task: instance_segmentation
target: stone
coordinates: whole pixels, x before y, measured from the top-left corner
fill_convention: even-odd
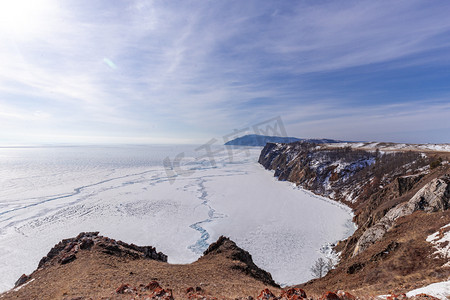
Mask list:
[[[306,294],[304,290],[299,288],[291,288],[287,290],[283,290],[280,296],[280,299],[285,300],[293,300],[307,298]]]
[[[356,300],[356,297],[349,293],[341,290],[339,290],[336,294],[338,295],[341,300]]]
[[[116,290],[115,292],[118,294],[132,293],[135,292],[135,288],[134,290],[129,284],[121,284]]]
[[[24,274],[20,276],[20,277],[15,283],[14,287],[17,287],[23,284],[31,278],[32,277],[25,275],[27,274]]]
[[[157,288],[161,288],[161,287],[157,281],[152,281],[144,287],[146,288],[144,289],[153,291],[156,290]]]
[[[322,295],[321,299],[324,300],[340,300],[339,296],[336,293],[332,292],[329,291]]]
[[[76,259],[76,255],[74,253],[70,253],[66,255],[61,258],[60,263],[62,264],[66,264],[71,262],[75,260]]]
[[[275,295],[268,289],[267,288],[263,290],[262,290],[258,297],[255,299],[260,300],[265,300],[276,299]]]

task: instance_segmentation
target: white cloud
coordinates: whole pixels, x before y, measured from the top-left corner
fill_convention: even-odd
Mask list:
[[[8,106],[0,115],[18,135],[25,127],[11,119],[57,125],[62,135],[85,137],[90,136],[114,136],[119,131],[128,136],[165,136],[177,137],[218,135],[238,126],[278,115],[285,116],[295,133],[323,134],[331,124],[327,136],[341,136],[344,131],[357,137],[362,126],[355,128],[352,124],[364,120],[373,127],[388,123],[408,130],[396,120],[407,122],[423,118],[422,112],[426,111],[435,126],[442,115],[437,106],[429,104],[426,97],[416,108],[401,104],[408,114],[385,115],[393,108],[384,104],[367,111],[367,105],[349,106],[348,101],[356,101],[337,94],[332,100],[325,98],[320,88],[309,86],[302,77],[312,73],[320,79],[320,73],[389,62],[385,68],[401,68],[407,66],[436,64],[448,55],[443,52],[438,55],[420,55],[450,47],[450,40],[442,37],[450,31],[450,21],[440,6],[426,5],[418,1],[383,1],[306,3],[278,3],[259,1],[206,3],[196,2],[135,1],[113,5],[87,2],[69,2],[54,4],[52,10],[42,10],[46,23],[40,22],[41,30],[32,35],[0,36],[0,102]],[[367,134],[381,137],[386,130],[367,128]],[[41,125],[42,134],[53,129]],[[367,91],[359,90],[361,100]]]

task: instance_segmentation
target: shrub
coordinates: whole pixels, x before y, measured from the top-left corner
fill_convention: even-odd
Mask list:
[[[433,169],[442,165],[442,158],[438,158],[440,159],[435,160],[430,163],[430,168]]]

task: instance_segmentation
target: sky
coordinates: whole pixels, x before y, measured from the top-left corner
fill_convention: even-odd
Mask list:
[[[288,135],[303,138],[330,138],[344,140],[422,143],[450,143],[450,2],[405,0],[393,1],[249,1],[176,1],[6,0],[0,2],[0,145],[69,144],[99,144],[204,143],[214,138],[218,140],[234,131],[252,133],[251,126],[273,118],[281,120]]]

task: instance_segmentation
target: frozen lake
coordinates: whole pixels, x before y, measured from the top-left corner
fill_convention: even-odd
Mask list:
[[[350,209],[297,188],[287,182],[280,182],[257,162],[261,148],[240,149],[229,152],[224,147],[214,147],[209,154],[196,146],[135,146],[87,147],[0,148],[0,292],[11,288],[20,275],[35,270],[40,259],[61,239],[72,237],[83,231],[100,231],[101,235],[140,245],[151,245],[169,256],[169,263],[189,263],[196,260],[206,248],[221,235],[229,236],[240,246],[251,253],[256,264],[270,272],[279,284],[295,284],[311,279],[310,268],[316,259],[324,255],[320,250],[324,245],[347,237],[355,230]]]

